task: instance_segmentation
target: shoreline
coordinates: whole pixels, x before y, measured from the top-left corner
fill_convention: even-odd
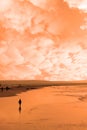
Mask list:
[[[71,85],[69,86],[74,85],[87,85],[87,81],[83,80],[79,81],[51,81],[37,80],[0,80],[0,86],[3,86],[1,85],[5,86],[9,85],[7,86],[22,86],[20,87],[25,86],[27,85],[28,86],[38,87],[36,86],[66,86]]]
[[[0,81],[0,97],[7,97],[16,96],[21,93],[23,92],[30,91],[36,89],[40,89],[44,87],[59,86],[57,87],[62,86],[81,86],[79,87],[85,86],[86,88],[87,84],[87,81],[45,81],[31,80],[22,81],[24,80],[19,81],[21,80],[15,80],[17,81],[13,80],[6,80],[4,81]]]

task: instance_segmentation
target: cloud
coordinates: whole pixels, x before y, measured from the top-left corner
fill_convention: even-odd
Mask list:
[[[10,1],[12,2],[8,1],[9,4],[5,3],[0,3],[1,7],[3,4],[4,10],[0,10],[0,26],[1,24],[0,31],[1,31],[0,36],[0,70],[1,68],[0,74],[0,78],[3,79],[35,79],[58,80],[68,80],[83,79],[87,79],[87,62],[86,58],[87,50],[86,42],[87,38],[87,31],[86,29],[82,29],[80,28],[86,24],[85,18],[86,19],[87,18],[87,14],[77,8],[70,8],[69,4],[65,2],[62,0],[49,0],[48,1],[38,0],[38,2],[35,0],[24,0],[20,1],[16,0]]]
[[[83,10],[84,12],[87,11],[87,0],[78,0],[78,2],[75,0],[65,0],[69,5],[71,7],[77,7],[79,9]]]
[[[0,12],[3,12],[8,10],[11,6],[13,2],[13,0],[1,0],[0,3]]]

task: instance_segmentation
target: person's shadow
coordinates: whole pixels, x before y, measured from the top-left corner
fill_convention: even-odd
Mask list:
[[[19,113],[21,113],[22,109],[20,104],[19,107]]]

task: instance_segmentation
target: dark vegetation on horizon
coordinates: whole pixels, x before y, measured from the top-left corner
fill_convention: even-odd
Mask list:
[[[22,92],[26,92],[26,91],[40,88],[44,87],[53,86],[71,86],[75,85],[73,86],[78,85],[87,85],[87,81],[49,81],[35,80],[1,80],[0,83],[0,97],[3,97],[16,96],[16,95],[21,93]]]

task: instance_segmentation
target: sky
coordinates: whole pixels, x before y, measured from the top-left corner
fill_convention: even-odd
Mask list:
[[[40,80],[87,80],[87,24],[87,0],[78,0],[78,2],[75,0],[1,0],[0,3],[0,79],[3,80],[33,80],[31,79]]]

